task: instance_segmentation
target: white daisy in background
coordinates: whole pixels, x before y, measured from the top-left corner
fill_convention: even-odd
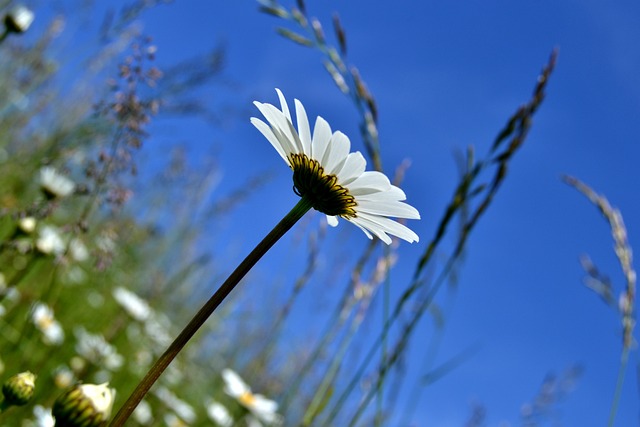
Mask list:
[[[61,255],[66,251],[66,246],[61,234],[57,228],[52,226],[44,226],[40,231],[36,243],[36,247],[42,254],[49,255]]]
[[[261,421],[269,425],[282,425],[282,418],[277,412],[278,404],[274,401],[267,398],[259,394],[253,394],[250,388],[235,371],[228,369],[223,369],[222,374],[225,385],[224,389],[225,393],[237,400],[243,406],[250,411],[250,413],[256,417]]]
[[[27,216],[29,217],[24,217],[19,219],[18,224],[19,229],[23,232],[27,234],[28,234],[32,233],[35,229],[37,224],[37,220],[33,217]]]
[[[55,420],[52,414],[51,410],[39,405],[35,405],[33,409],[33,414],[36,419],[32,421],[27,425],[34,427],[55,427]]]
[[[231,415],[227,409],[221,404],[213,400],[210,400],[209,403],[205,404],[208,417],[220,427],[231,427],[234,425],[234,421]]]
[[[153,415],[152,411],[151,406],[146,400],[142,400],[138,405],[131,416],[140,424],[143,425],[150,425],[153,421]]]
[[[22,5],[16,5],[5,15],[4,21],[7,31],[17,33],[22,33],[28,30],[35,18],[35,14],[28,8]]]
[[[419,219],[420,215],[415,208],[403,202],[406,198],[405,193],[399,188],[391,184],[385,175],[376,171],[365,171],[366,161],[360,152],[350,153],[350,139],[340,131],[332,132],[328,123],[321,117],[317,117],[312,135],[304,107],[296,98],[295,102],[297,131],[294,127],[287,103],[281,91],[276,88],[282,109],[266,103],[253,102],[267,120],[268,124],[257,118],[251,118],[251,122],[268,140],[293,171],[294,190],[296,194],[311,201],[313,208],[325,214],[330,225],[337,226],[339,216],[356,225],[371,239],[373,234],[386,243],[391,244],[390,234],[410,242],[416,242],[420,239],[412,230],[388,217],[412,219]]]
[[[136,294],[123,287],[116,287],[113,292],[113,296],[115,299],[128,314],[136,320],[142,322],[146,321],[151,316],[152,310],[145,300],[141,298]]]
[[[54,383],[58,388],[65,389],[71,386],[76,380],[75,374],[73,372],[70,368],[64,365],[61,365],[54,369],[54,373],[53,377],[54,379]]]
[[[192,424],[196,419],[196,413],[192,406],[179,398],[166,387],[161,386],[153,390],[154,395],[160,399],[164,403],[166,407],[173,411],[180,419],[188,425]]]
[[[124,364],[124,357],[118,353],[116,349],[104,339],[102,335],[93,334],[89,332],[83,327],[77,327],[74,331],[77,341],[75,349],[78,354],[95,365],[106,368],[113,371],[117,370]]]
[[[43,334],[43,341],[47,344],[60,345],[64,339],[64,332],[59,322],[55,320],[53,311],[49,306],[43,303],[37,303],[33,306],[31,317],[34,324]]]
[[[76,261],[81,262],[88,260],[90,255],[89,251],[84,243],[78,238],[72,238],[69,243],[69,253],[71,257]]]
[[[40,169],[39,174],[39,183],[42,190],[48,198],[55,198],[66,197],[74,192],[76,187],[75,183],[67,177],[61,174],[54,168],[50,166],[47,166]]]

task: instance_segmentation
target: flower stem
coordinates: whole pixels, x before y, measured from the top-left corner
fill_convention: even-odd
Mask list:
[[[230,293],[239,282],[268,250],[312,207],[310,201],[303,196],[295,206],[252,251],[240,264],[206,303],[202,307],[163,354],[150,369],[120,409],[108,426],[113,427],[118,427],[123,425],[154,383],[183,348],[219,305]]]

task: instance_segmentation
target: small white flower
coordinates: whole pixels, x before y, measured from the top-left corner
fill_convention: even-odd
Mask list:
[[[136,294],[123,287],[118,287],[113,291],[113,295],[116,300],[125,310],[132,317],[136,320],[142,322],[146,321],[150,317],[152,310],[145,300],[141,298]]]
[[[225,393],[234,398],[243,406],[248,409],[251,413],[262,421],[270,425],[282,425],[282,417],[277,412],[278,405],[275,401],[271,400],[260,394],[253,394],[250,388],[235,371],[228,369],[223,369],[222,374],[225,385],[224,389]]]
[[[104,339],[102,335],[93,334],[88,332],[84,327],[77,327],[74,332],[77,339],[77,343],[75,347],[77,353],[94,364],[108,369],[113,371],[118,369],[124,364],[124,357],[118,353],[116,349]]]
[[[36,248],[42,253],[46,255],[62,255],[66,249],[65,243],[60,233],[56,227],[50,226],[44,226],[40,231],[39,235],[36,241]]]
[[[85,244],[81,240],[77,238],[73,238],[69,243],[69,253],[71,257],[76,261],[81,262],[86,261],[89,257],[89,252]]]
[[[163,420],[164,418],[164,426],[169,427],[187,427],[188,425],[175,414],[171,413],[169,413],[164,415]]]
[[[51,409],[44,408],[43,406],[37,405],[33,409],[33,414],[35,418],[34,422],[30,425],[34,427],[55,427],[55,420],[51,413]]]
[[[196,420],[196,414],[192,406],[180,399],[167,388],[161,386],[154,390],[154,394],[170,409],[181,419],[191,425]]]
[[[35,230],[37,222],[35,218],[33,217],[23,217],[25,218],[20,218],[18,222],[18,228],[25,233],[31,233]]]
[[[220,427],[233,427],[234,421],[231,415],[227,409],[221,404],[213,400],[212,400],[207,404],[205,405],[208,417],[213,421]]]
[[[28,30],[35,18],[34,14],[31,10],[26,7],[21,5],[16,5],[5,17],[5,25],[7,26],[7,30],[17,33],[22,33]]]
[[[61,365],[54,370],[54,383],[58,388],[65,389],[71,386],[76,380],[75,376],[72,370],[65,365]]]
[[[51,198],[61,197],[65,197],[71,194],[75,191],[75,183],[67,177],[61,174],[54,168],[50,166],[47,166],[40,169],[39,176],[39,183],[41,188],[46,195]]]
[[[282,109],[266,103],[253,102],[270,124],[268,124],[257,118],[251,118],[251,122],[267,139],[287,164],[293,171],[294,190],[296,194],[308,200],[313,208],[327,215],[329,225],[336,226],[340,217],[356,225],[371,239],[373,234],[386,243],[391,244],[390,234],[410,242],[416,242],[420,239],[412,230],[388,217],[412,219],[419,219],[420,215],[415,208],[403,202],[406,198],[405,193],[399,188],[391,184],[385,175],[376,171],[365,171],[366,161],[360,152],[350,153],[350,139],[340,131],[332,132],[328,123],[321,117],[317,117],[312,135],[305,109],[299,101],[295,100],[297,131],[294,127],[288,105],[281,91],[276,88]]]
[[[60,324],[55,319],[52,309],[44,303],[36,303],[33,308],[31,317],[34,324],[43,334],[43,341],[47,344],[57,345],[62,343],[64,339],[64,332]]]
[[[145,425],[149,425],[153,420],[152,410],[150,404],[146,400],[142,400],[138,405],[131,416],[140,424]]]

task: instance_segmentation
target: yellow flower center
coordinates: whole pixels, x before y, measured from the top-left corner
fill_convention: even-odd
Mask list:
[[[354,196],[350,195],[348,189],[337,183],[337,176],[330,174],[325,174],[324,169],[317,160],[310,159],[304,154],[290,154],[289,159],[293,172],[294,191],[298,196],[308,198],[312,203],[313,208],[321,212],[331,216],[339,216],[347,218],[352,218],[357,216],[354,208],[357,206]]]
[[[255,406],[255,401],[256,401],[255,397],[251,392],[247,391],[245,391],[238,397],[238,401],[243,405],[246,407],[250,408]]]

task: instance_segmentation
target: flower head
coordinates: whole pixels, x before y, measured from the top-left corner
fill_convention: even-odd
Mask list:
[[[24,6],[18,5],[9,11],[5,16],[4,20],[5,26],[7,31],[17,33],[22,33],[28,30],[34,20],[35,16],[31,10]]]
[[[43,303],[36,303],[33,308],[31,317],[34,324],[43,334],[43,341],[47,344],[60,345],[64,339],[64,332],[59,322],[55,319],[53,311],[49,306]]]
[[[48,198],[54,198],[65,197],[71,194],[75,191],[76,186],[74,182],[65,176],[61,174],[54,168],[50,166],[46,166],[39,170],[39,183],[42,190]]]
[[[70,389],[56,400],[53,407],[53,415],[56,420],[56,424],[72,427],[96,427],[103,426],[109,418],[115,396],[115,390],[108,388],[108,383],[98,385],[88,384],[79,384]]]
[[[233,426],[234,422],[232,417],[228,410],[221,404],[215,401],[211,400],[206,406],[207,416],[208,414],[209,419],[213,421],[218,425],[222,427],[229,427]]]
[[[250,388],[235,371],[228,369],[222,370],[222,376],[225,383],[224,391],[230,396],[234,398],[243,406],[250,411],[253,415],[269,425],[278,425],[282,424],[282,417],[276,412],[278,406],[276,402],[265,397],[259,394],[253,394]]]
[[[36,247],[42,254],[49,255],[63,255],[66,249],[66,245],[59,230],[55,227],[46,225],[40,231],[36,241]]]
[[[268,140],[293,171],[294,190],[297,195],[308,198],[314,209],[326,214],[329,225],[336,226],[340,217],[356,225],[370,238],[375,235],[387,244],[391,243],[390,235],[394,235],[409,242],[416,242],[420,239],[412,230],[388,217],[412,219],[419,219],[420,215],[415,208],[403,202],[406,198],[405,193],[399,188],[391,184],[385,175],[376,171],[365,171],[366,161],[360,152],[350,152],[350,139],[340,131],[332,132],[328,123],[321,117],[317,117],[312,135],[305,109],[298,99],[294,100],[297,120],[297,131],[294,127],[288,105],[281,91],[276,88],[280,101],[281,109],[267,103],[253,102],[267,120],[268,124],[257,118],[251,118],[251,122]]]
[[[32,373],[27,371],[15,375],[9,378],[2,386],[2,391],[4,398],[3,404],[8,405],[22,406],[27,404],[31,399],[34,393],[36,376]]]

